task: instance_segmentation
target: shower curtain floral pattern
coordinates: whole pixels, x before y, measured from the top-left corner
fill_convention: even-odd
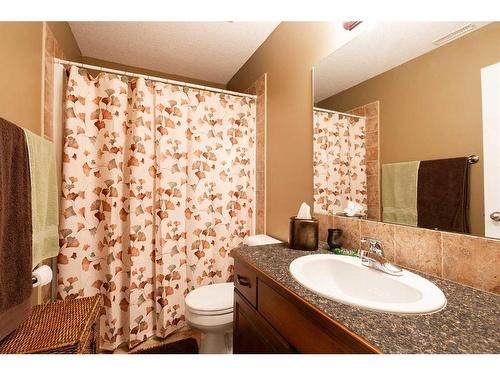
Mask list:
[[[314,110],[313,129],[314,213],[333,215],[344,210],[349,200],[362,204],[366,212],[367,196],[365,130],[365,119],[341,114]]]
[[[101,293],[103,297],[103,315],[101,319],[101,348],[110,350],[125,342],[131,347],[154,335],[163,337],[185,325],[184,297],[193,288],[212,283],[231,281],[233,268],[228,252],[252,232],[253,223],[255,172],[255,101],[251,98],[233,96],[109,74],[100,74],[95,80],[85,71],[72,66],[70,70],[66,95],[66,117],[64,138],[60,244],[58,260],[58,299],[89,296]]]

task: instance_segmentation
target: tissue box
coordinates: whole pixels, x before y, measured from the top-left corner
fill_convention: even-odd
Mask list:
[[[318,220],[313,218],[309,219],[298,219],[294,216],[290,218],[289,246],[290,248],[300,250],[313,251],[318,249],[319,237],[319,225]]]

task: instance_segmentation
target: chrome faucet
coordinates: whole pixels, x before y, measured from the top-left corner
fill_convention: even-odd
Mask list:
[[[402,275],[403,273],[401,268],[388,262],[384,255],[381,241],[371,238],[365,237],[361,239],[361,244],[369,244],[368,250],[364,250],[360,249],[359,254],[362,264],[366,266],[386,273],[391,275],[398,276]]]

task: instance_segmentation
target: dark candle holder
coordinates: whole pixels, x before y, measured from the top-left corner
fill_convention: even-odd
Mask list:
[[[337,248],[341,248],[342,246],[341,242],[339,240],[343,233],[341,229],[337,229],[331,228],[328,231],[327,243],[329,247],[330,252],[331,251]]]

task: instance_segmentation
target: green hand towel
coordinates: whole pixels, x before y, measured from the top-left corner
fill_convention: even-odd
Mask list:
[[[58,230],[58,225],[59,217],[57,180],[55,150],[54,144],[24,129],[28,147],[31,183],[32,213],[32,231],[33,235],[32,240],[33,268],[43,260],[57,256],[59,251]]]
[[[385,222],[416,226],[418,217],[417,210],[417,194],[419,161],[397,163],[382,165],[382,198],[383,220]]]

